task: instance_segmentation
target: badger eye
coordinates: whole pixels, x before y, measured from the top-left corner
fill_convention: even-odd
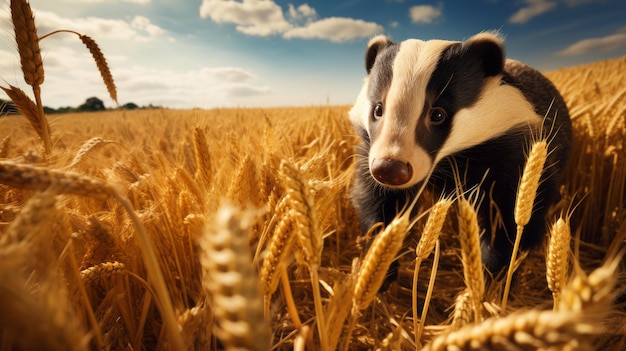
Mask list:
[[[381,103],[377,103],[374,108],[373,112],[373,116],[377,119],[381,118],[383,115],[383,104]]]
[[[434,107],[430,112],[430,120],[431,124],[436,125],[440,125],[446,121],[447,117],[447,113],[444,109],[439,107]]]

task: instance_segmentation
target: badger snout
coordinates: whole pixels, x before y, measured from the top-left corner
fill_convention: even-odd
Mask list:
[[[374,178],[383,185],[396,186],[401,186],[406,184],[412,179],[413,173],[412,167],[410,163],[390,158],[383,159],[374,159],[371,165],[371,173]]]

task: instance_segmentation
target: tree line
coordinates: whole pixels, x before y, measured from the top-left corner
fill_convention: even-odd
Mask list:
[[[105,107],[103,101],[96,97],[90,97],[82,104],[76,107],[62,107],[55,109],[50,107],[44,106],[44,112],[47,114],[56,114],[76,112],[93,112],[110,110]],[[3,116],[16,114],[20,114],[20,112],[12,101],[0,99],[0,117]],[[147,106],[139,106],[133,102],[129,102],[114,109],[128,110],[161,108],[159,106],[155,106],[151,104]]]

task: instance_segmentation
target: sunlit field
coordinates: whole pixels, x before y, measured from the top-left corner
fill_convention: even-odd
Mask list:
[[[376,275],[387,270],[382,261],[364,257],[357,218],[349,198],[357,139],[347,118],[348,107],[257,109],[120,111],[56,116],[50,120],[51,154],[46,158],[41,141],[23,116],[0,118],[0,350],[192,349],[213,350],[239,346],[243,349],[350,350],[390,349],[467,350],[483,347],[503,350],[532,349],[624,349],[625,342],[624,263],[620,255],[625,237],[626,153],[624,149],[626,109],[626,57],[547,73],[564,95],[574,122],[574,145],[562,191],[563,199],[547,220],[557,224],[550,233],[564,232],[565,249],[550,248],[558,239],[533,252],[520,252],[505,311],[501,309],[506,274],[485,278],[482,289],[464,278],[464,265],[476,264],[464,255],[459,230],[464,227],[460,201],[455,199],[445,215],[436,250],[422,251],[414,294],[416,247],[424,232],[429,210],[437,199],[427,193],[418,205],[425,216],[410,230],[397,221],[391,241],[399,241],[408,232],[400,250],[400,279],[379,295]],[[380,258],[389,249],[381,245]]]

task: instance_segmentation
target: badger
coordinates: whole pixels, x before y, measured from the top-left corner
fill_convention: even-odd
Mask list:
[[[352,202],[360,217],[361,230],[366,233],[377,223],[389,224],[398,213],[417,196],[420,188],[428,188],[444,197],[458,194],[460,180],[464,189],[474,189],[479,192],[481,200],[477,205],[479,221],[484,231],[481,237],[482,261],[490,272],[502,270],[510,258],[516,233],[514,210],[517,188],[531,143],[538,138],[546,138],[549,143],[548,156],[529,223],[525,226],[521,240],[521,249],[529,249],[541,243],[546,233],[546,217],[549,207],[560,200],[559,189],[568,154],[571,137],[571,124],[568,110],[559,92],[549,80],[536,70],[517,61],[505,58],[504,40],[498,32],[482,32],[465,41],[427,40],[410,39],[397,43],[382,35],[369,40],[365,55],[366,78],[354,105],[349,112],[349,117],[361,139],[356,158],[354,183],[351,192]],[[394,262],[388,274],[387,284],[397,276],[398,262]],[[500,218],[500,225],[492,226],[491,218]]]

